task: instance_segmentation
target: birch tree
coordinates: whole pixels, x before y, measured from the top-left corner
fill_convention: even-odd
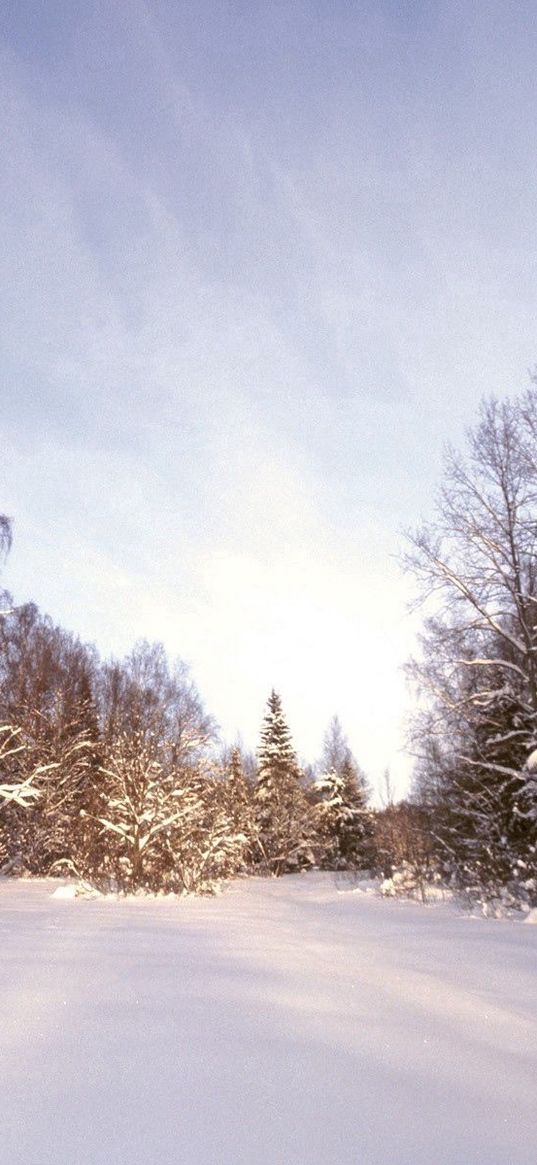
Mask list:
[[[521,769],[537,741],[537,469],[535,454],[537,390],[534,384],[521,398],[499,402],[493,398],[482,402],[477,425],[469,431],[464,454],[448,449],[434,517],[410,535],[406,565],[415,575],[426,611],[420,654],[408,668],[424,703],[413,725],[413,741],[419,756],[419,792],[431,806],[435,829],[449,866],[463,880],[496,884],[509,880],[531,841],[529,826],[525,828],[518,805],[523,783]]]
[[[6,515],[0,514],[0,566],[2,565],[11,547],[12,541],[12,522]],[[0,587],[0,618],[4,615],[8,613],[10,609],[9,596]]]

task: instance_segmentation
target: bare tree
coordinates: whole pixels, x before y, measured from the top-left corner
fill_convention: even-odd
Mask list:
[[[6,556],[11,546],[12,540],[12,521],[6,515],[0,514],[0,560]]]
[[[428,813],[422,808],[405,800],[396,804],[392,803],[375,813],[375,848],[378,867],[390,884],[389,893],[420,897],[422,901],[426,900],[428,884],[433,880],[438,869]]]
[[[534,454],[532,420],[537,409],[537,389],[533,388],[521,401],[484,401],[477,427],[469,432],[466,457],[448,449],[443,481],[438,498],[435,518],[410,535],[406,564],[418,580],[423,599],[432,599],[439,618],[430,625],[430,632],[438,638],[443,631],[447,637],[454,665],[481,673],[480,686],[490,687],[487,677],[490,671],[501,672],[506,683],[515,682],[533,715],[537,718],[537,470]],[[425,678],[417,665],[416,677]]]
[[[465,455],[448,450],[434,518],[410,535],[406,564],[418,581],[426,613],[420,656],[409,663],[409,672],[424,702],[413,726],[413,741],[419,757],[418,784],[421,797],[434,807],[434,828],[450,868],[463,880],[506,882],[530,841],[516,808],[522,785],[521,770],[537,739],[537,466],[534,449],[537,390],[534,386],[520,398],[501,402],[492,399],[482,402],[477,426],[468,433]]]
[[[212,717],[205,711],[200,695],[185,663],[178,659],[171,668],[163,645],[142,640],[137,643],[130,654],[123,661],[111,660],[103,666],[96,685],[104,740],[110,742],[119,735],[132,733],[149,733],[167,742],[170,763],[197,770],[216,737],[216,726]]]
[[[2,565],[12,545],[12,520],[5,515],[0,514],[0,565]],[[8,613],[10,609],[9,597],[5,592],[0,589],[0,617]]]

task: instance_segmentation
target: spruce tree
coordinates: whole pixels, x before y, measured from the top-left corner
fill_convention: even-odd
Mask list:
[[[226,768],[227,787],[226,787],[228,810],[237,828],[241,827],[250,819],[251,790],[244,772],[241,751],[238,746],[234,746],[231,751]]]
[[[296,755],[292,743],[290,731],[286,723],[282,708],[281,698],[273,688],[267,703],[267,709],[261,731],[261,742],[257,753],[258,763],[258,777],[257,782],[258,794],[263,798],[284,781],[297,778],[299,770]]]
[[[373,860],[373,817],[367,805],[368,798],[366,781],[347,746],[347,754],[337,766],[333,764],[328,772],[322,774],[315,783],[314,788],[321,798],[316,806],[316,820],[321,849],[320,863],[324,868],[337,869],[367,868]]]
[[[253,794],[252,784],[248,779],[244,770],[243,756],[240,748],[237,744],[231,750],[229,757],[225,763],[223,775],[223,801],[233,834],[242,836],[244,840],[242,868],[247,870],[252,857],[252,849],[255,844],[255,824]]]
[[[311,828],[310,813],[301,783],[301,774],[291,737],[283,712],[280,696],[272,689],[267,705],[258,752],[258,772],[255,793],[256,827],[256,846],[258,859],[266,870],[277,876],[311,863]]]

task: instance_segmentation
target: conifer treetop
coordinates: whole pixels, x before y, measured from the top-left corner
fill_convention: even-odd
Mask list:
[[[285,719],[279,694],[273,689],[268,699],[266,711],[262,727],[260,744],[257,752],[258,766],[258,785],[267,785],[286,778],[298,776],[298,761],[292,742],[291,734]]]

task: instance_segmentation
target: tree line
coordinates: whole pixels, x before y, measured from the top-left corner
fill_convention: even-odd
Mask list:
[[[222,747],[213,718],[207,713],[187,667],[180,660],[171,666],[162,645],[139,642],[125,659],[102,661],[96,651],[42,615],[33,603],[17,607],[4,592],[0,622],[0,870],[5,873],[73,874],[102,889],[205,892],[221,879],[254,871],[276,875],[305,868],[367,868],[372,862],[373,819],[365,776],[354,759],[336,716],[325,737],[323,757],[315,772],[300,767],[278,693],[270,693],[256,758],[239,747]],[[10,529],[3,523],[4,548],[9,547]]]
[[[367,780],[352,754],[337,717],[331,722],[317,766],[300,768],[278,693],[269,696],[257,756],[218,745],[217,730],[184,663],[171,665],[161,644],[139,643],[124,660],[101,661],[96,651],[43,616],[33,604],[15,607],[7,594],[0,596],[0,869],[44,873],[70,871],[100,886],[201,891],[223,877],[250,872],[278,874],[308,868],[364,870],[394,878],[392,885],[414,893],[436,880],[471,896],[537,904],[537,387],[535,381],[515,399],[485,399],[461,453],[448,447],[433,516],[407,535],[406,567],[416,579],[424,620],[417,650],[407,669],[416,697],[409,739],[416,761],[411,795],[397,805],[389,795],[382,811],[370,809]],[[0,515],[0,552],[9,552],[11,523]]]

